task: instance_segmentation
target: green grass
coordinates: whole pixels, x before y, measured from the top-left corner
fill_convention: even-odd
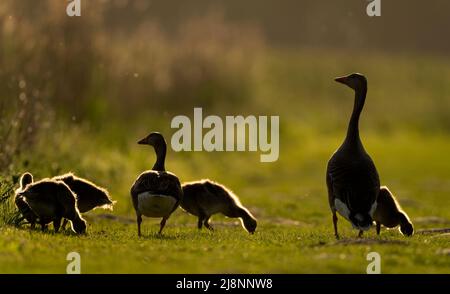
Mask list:
[[[172,170],[174,166],[183,181],[205,177],[211,172],[211,177],[232,187],[260,220],[256,235],[247,234],[237,221],[218,217],[211,219],[216,228],[215,232],[199,231],[195,227],[196,219],[179,210],[171,217],[162,237],[157,235],[158,220],[145,218],[143,225],[144,238],[138,239],[129,199],[125,192],[132,183],[132,177],[152,161],[151,149],[137,147],[126,161],[141,162],[143,166],[122,174],[110,166],[117,178],[100,178],[96,180],[107,184],[118,203],[115,214],[122,217],[106,220],[98,214],[106,213],[98,210],[86,216],[90,224],[88,235],[79,237],[69,233],[57,234],[7,226],[0,228],[1,271],[9,273],[22,272],[49,272],[64,273],[67,265],[66,256],[71,251],[80,252],[82,259],[82,273],[112,272],[117,273],[205,273],[364,273],[367,267],[366,254],[375,250],[382,255],[382,273],[450,273],[449,234],[418,234],[410,238],[403,237],[397,230],[385,231],[378,238],[373,230],[359,243],[348,222],[341,219],[339,226],[343,240],[337,243],[332,234],[331,216],[327,204],[323,174],[330,147],[338,143],[338,136],[311,139],[304,133],[299,140],[285,147],[279,162],[272,165],[264,165],[257,162],[258,156],[251,154],[196,154],[185,160],[170,152],[167,165]],[[450,148],[450,139],[445,136],[430,136],[422,144],[417,136],[394,135],[381,139],[376,134],[366,137],[367,146],[377,163],[382,177],[382,182],[396,192],[404,208],[415,223],[416,230],[434,227],[449,227],[450,213],[448,209],[450,188],[448,164],[439,158]],[[80,165],[91,165],[102,171],[102,158],[109,158],[114,166],[115,149],[98,155],[97,161],[81,160]],[[440,218],[442,223],[430,223],[430,216]],[[232,167],[245,160],[238,170]],[[411,146],[406,150],[398,146]],[[214,166],[202,167],[210,162]]]
[[[7,273],[27,272],[38,273],[64,273],[67,265],[66,256],[71,250],[80,253],[83,273],[267,273],[365,273],[368,263],[365,258],[369,252],[376,251],[382,255],[382,273],[448,273],[448,251],[443,250],[448,244],[448,237],[422,236],[417,235],[409,239],[402,238],[397,231],[383,232],[382,237],[376,237],[372,231],[361,243],[353,244],[355,232],[345,229],[341,232],[347,237],[337,243],[330,233],[330,227],[326,225],[310,226],[278,225],[262,220],[259,232],[252,237],[236,226],[216,226],[216,232],[198,232],[194,226],[185,226],[175,221],[175,216],[163,236],[156,235],[157,227],[156,222],[145,222],[144,238],[137,238],[134,225],[107,221],[93,222],[88,236],[76,237],[72,235],[35,232],[6,228],[1,229],[2,237],[2,272]]]
[[[71,250],[81,253],[82,273],[365,273],[368,262],[365,256],[374,250],[382,255],[382,273],[450,273],[449,234],[417,234],[410,238],[403,237],[397,230],[383,231],[379,238],[372,229],[361,241],[348,222],[340,218],[339,228],[343,241],[334,240],[325,186],[325,168],[328,158],[343,140],[346,124],[352,105],[352,92],[332,83],[332,76],[356,69],[369,76],[369,97],[362,117],[361,132],[365,146],[377,165],[383,185],[389,186],[413,221],[417,230],[450,227],[450,138],[448,127],[450,77],[447,61],[374,56],[365,61],[361,56],[328,55],[303,52],[297,55],[272,54],[255,79],[252,99],[255,109],[242,111],[247,113],[280,115],[280,158],[276,163],[259,163],[259,153],[240,152],[228,153],[174,153],[169,149],[166,166],[184,181],[210,178],[231,187],[258,219],[258,229],[255,235],[246,234],[237,221],[217,216],[213,217],[214,232],[196,230],[196,218],[178,209],[169,220],[163,236],[157,236],[158,220],[145,218],[143,224],[143,239],[137,237],[134,213],[129,196],[129,188],[138,174],[153,165],[154,155],[150,148],[137,145],[136,141],[152,130],[162,130],[170,143],[170,117],[147,116],[138,124],[131,121],[125,125],[112,119],[100,129],[82,125],[71,125],[41,133],[37,145],[31,150],[17,157],[11,169],[15,175],[29,169],[37,178],[52,176],[69,170],[108,188],[113,198],[118,201],[111,220],[100,215],[108,212],[97,210],[86,215],[89,225],[87,236],[78,236],[68,233],[53,234],[6,225],[0,226],[0,273],[64,273],[67,265],[66,256]]]

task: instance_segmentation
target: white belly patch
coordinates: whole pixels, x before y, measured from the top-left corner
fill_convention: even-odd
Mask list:
[[[335,199],[335,208],[339,213],[339,214],[352,223],[353,228],[360,230],[366,231],[370,229],[370,225],[366,227],[359,227],[354,224],[350,221],[349,217],[350,215],[350,211],[346,204],[340,200],[339,199]],[[369,213],[372,218],[373,214],[376,209],[377,205],[376,201],[372,206],[370,211]],[[357,214],[356,213],[355,218],[360,221],[364,218],[361,214]]]
[[[377,206],[377,201],[375,201],[371,207],[370,211],[369,213],[372,218],[373,218],[373,216],[376,210]]]
[[[349,220],[350,211],[344,202],[343,202],[339,199],[336,198],[335,201],[335,207],[339,214],[348,220]]]
[[[171,196],[166,195],[152,194],[148,192],[144,192],[139,194],[138,195],[138,206],[139,212],[145,216],[150,217],[161,217],[168,216],[173,209],[177,201],[177,199]]]

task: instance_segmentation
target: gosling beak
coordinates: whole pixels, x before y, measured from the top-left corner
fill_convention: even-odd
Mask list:
[[[141,144],[142,145],[147,144],[146,139],[147,138],[145,138],[141,139],[141,140],[137,142],[137,144]]]
[[[345,77],[341,77],[335,78],[335,81],[343,84],[347,84],[347,82],[348,78],[344,76]]]

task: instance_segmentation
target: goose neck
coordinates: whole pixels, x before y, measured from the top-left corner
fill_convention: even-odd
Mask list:
[[[364,88],[356,90],[355,93],[355,97],[353,110],[349,123],[347,133],[346,141],[349,142],[353,143],[358,142],[360,141],[359,132],[359,121],[360,115],[364,106],[365,101],[366,97],[367,89],[365,86]]]
[[[166,148],[166,144],[159,144],[154,146],[155,151],[157,159],[152,169],[152,170],[159,171],[165,171],[165,166]]]

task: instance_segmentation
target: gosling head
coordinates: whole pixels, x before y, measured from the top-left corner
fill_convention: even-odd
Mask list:
[[[31,173],[27,172],[26,172],[21,176],[20,181],[21,190],[22,188],[23,190],[26,186],[27,185],[33,182],[33,177]]]
[[[243,224],[246,230],[251,234],[253,234],[255,231],[257,226],[257,222],[254,218],[250,217],[246,217],[248,218],[243,218]]]
[[[160,133],[156,132],[152,132],[147,136],[139,141],[138,140],[138,144],[145,145],[149,145],[155,147],[166,144],[165,141],[164,137]]]
[[[84,234],[86,231],[87,226],[86,221],[80,218],[80,219],[72,221],[72,229],[78,234]]]
[[[367,80],[365,76],[359,73],[354,73],[349,75],[341,77],[335,78],[335,81],[343,84],[346,85],[356,91],[360,90],[367,89]]]
[[[400,226],[400,232],[405,236],[412,236],[414,232],[414,228],[412,223],[409,219],[405,214],[401,213],[400,218],[401,221]]]

